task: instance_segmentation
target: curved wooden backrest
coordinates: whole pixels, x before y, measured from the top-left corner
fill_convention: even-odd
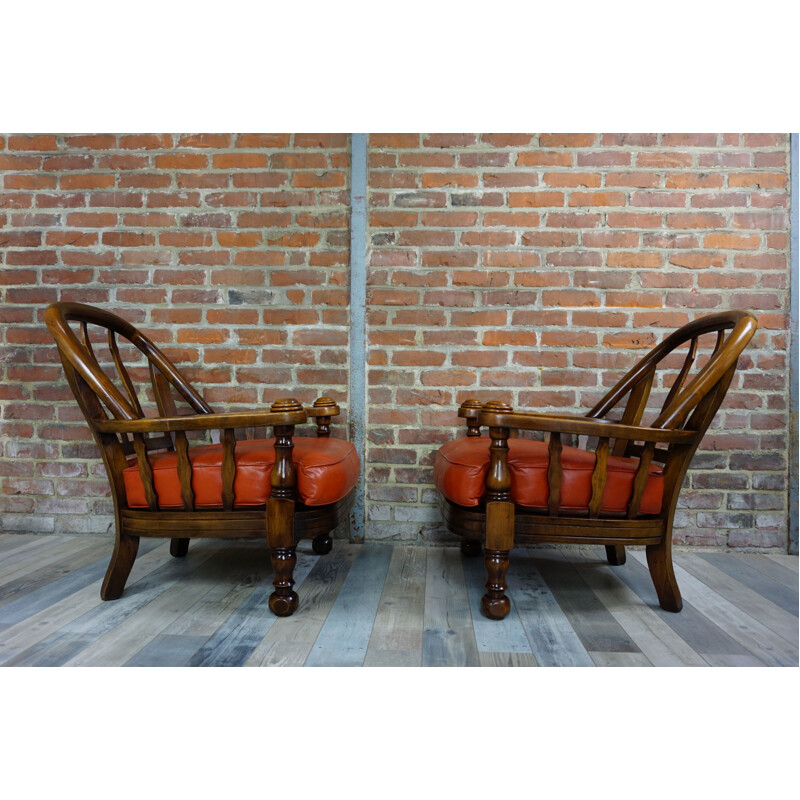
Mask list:
[[[44,314],[45,322],[58,347],[69,383],[90,425],[94,419],[107,419],[106,408],[118,419],[127,420],[141,419],[144,415],[132,380],[122,361],[115,336],[121,335],[146,356],[148,360],[152,385],[159,411],[163,415],[175,414],[175,407],[170,387],[174,387],[197,413],[213,413],[212,409],[202,398],[181,373],[148,337],[122,318],[106,310],[79,303],[57,302],[48,306]],[[118,389],[101,368],[92,348],[87,325],[93,325],[106,329],[110,352],[125,394]],[[69,322],[78,322],[81,335],[79,339]]]
[[[652,463],[661,464],[664,482],[659,518],[671,520],[684,477],[692,457],[723,400],[733,378],[739,357],[757,330],[757,322],[751,312],[734,310],[699,318],[672,333],[642,359],[582,418],[567,414],[516,412],[504,402],[469,399],[462,403],[458,414],[467,420],[468,436],[479,437],[481,424],[488,426],[491,439],[489,468],[486,480],[486,500],[504,502],[510,500],[511,474],[508,463],[508,437],[512,428],[548,433],[548,515],[556,518],[561,514],[562,454],[562,435],[573,437],[586,436],[586,449],[591,450],[590,440],[594,440],[595,463],[591,478],[591,499],[585,512],[590,520],[600,519],[610,456],[638,457],[630,498],[624,516],[634,521],[639,514]],[[672,360],[662,364],[674,350],[688,342],[688,352],[654,421],[649,426],[641,422],[658,368],[673,369]],[[687,382],[692,367],[698,359],[698,339],[707,334],[717,335],[709,358]],[[606,415],[628,396],[621,420],[612,420]]]
[[[638,362],[588,413],[587,417],[604,418],[626,395],[630,395],[622,419],[625,424],[639,425],[659,367],[667,356],[686,342],[690,343],[686,357],[659,413],[651,427],[663,429],[678,429],[686,427],[702,436],[722,401],[735,371],[738,359],[757,329],[757,320],[749,311],[733,310],[702,317],[676,330]],[[703,335],[716,333],[716,341],[710,358],[687,383],[687,378],[698,356],[698,339]]]

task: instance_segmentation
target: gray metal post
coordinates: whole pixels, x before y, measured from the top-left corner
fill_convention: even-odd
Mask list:
[[[800,252],[798,241],[798,204],[800,200],[798,189],[798,133],[793,133],[790,138],[791,146],[790,176],[791,180],[790,211],[790,313],[789,317],[790,331],[790,358],[789,459],[789,534],[788,553],[798,555],[798,361],[798,297],[800,274],[798,263]]]
[[[350,438],[357,450],[362,466],[350,519],[350,541],[361,543],[364,539],[365,517],[365,474],[366,470],[365,451],[366,379],[366,331],[365,326],[366,304],[366,257],[367,251],[366,228],[367,150],[366,134],[355,134],[351,135],[351,207],[350,244],[350,419]]]

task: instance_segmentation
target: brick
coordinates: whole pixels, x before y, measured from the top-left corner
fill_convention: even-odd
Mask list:
[[[453,186],[470,188],[478,186],[478,178],[476,174],[470,173],[462,173],[443,172],[439,173],[423,173],[421,177],[421,186],[424,188],[430,188],[449,187]],[[410,183],[413,187],[414,182]]]
[[[570,172],[546,172],[543,176],[543,182],[550,187],[569,187],[592,188],[600,187],[602,182],[602,177],[601,173]]]
[[[761,237],[757,235],[751,235],[724,233],[710,233],[705,236],[704,241],[704,246],[717,249],[750,250],[758,249],[761,241]]]
[[[121,136],[119,145],[121,149],[167,149],[173,147],[173,137],[168,134],[136,134],[138,135]]]
[[[369,146],[372,148],[397,149],[416,148],[420,146],[420,134],[406,133],[394,134],[384,133],[382,134],[370,134],[369,139]]]
[[[669,260],[670,264],[680,267],[692,269],[698,269],[721,268],[725,266],[726,261],[725,257],[719,254],[698,252],[683,253],[670,255]]]
[[[540,134],[539,139],[539,145],[542,147],[591,147],[595,142],[598,134],[586,133],[559,134]]]
[[[244,169],[265,168],[268,162],[268,158],[266,154],[258,153],[241,153],[232,152],[228,153],[216,154],[212,156],[212,167],[215,169]]]
[[[523,147],[528,145],[533,137],[531,134],[506,134],[498,133],[496,134],[481,134],[480,138],[482,143],[488,144],[493,147]]]
[[[236,147],[265,149],[276,148],[281,148],[289,146],[291,139],[291,134],[263,134],[251,133],[249,134],[239,134],[235,140]]]
[[[620,192],[572,192],[569,197],[568,206],[573,207],[602,206],[624,206],[627,202],[624,194]],[[634,204],[639,205],[639,203]]]
[[[561,192],[541,192],[509,192],[508,199],[509,207],[564,207],[565,195]]]
[[[477,143],[477,136],[473,134],[446,133],[448,134],[431,134],[424,137],[422,142],[424,147],[435,147],[439,148],[452,147],[466,147]]]
[[[663,263],[663,256],[659,253],[632,251],[612,251],[607,254],[606,261],[607,266],[614,267],[649,269],[661,267]]]
[[[180,136],[177,145],[178,147],[197,148],[212,148],[219,149],[228,148],[231,143],[231,136],[228,134],[209,134],[189,134]]]

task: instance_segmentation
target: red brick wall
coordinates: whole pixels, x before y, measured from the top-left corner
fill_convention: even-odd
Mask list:
[[[786,540],[788,136],[767,134],[445,134],[378,134],[370,137],[369,365],[368,528],[373,537],[403,539],[442,537],[432,480],[432,456],[437,446],[456,432],[455,406],[468,397],[501,399],[517,408],[537,410],[587,410],[654,342],[697,315],[737,307],[752,309],[761,326],[720,413],[695,460],[676,517],[676,541],[683,544],[783,546]]]
[[[675,528],[678,542],[736,546],[784,546],[786,540],[788,224],[788,136],[784,134],[375,134],[369,138],[367,539],[444,539],[431,482],[431,456],[438,443],[457,432],[455,408],[464,397],[497,397],[520,408],[585,410],[647,348],[676,326],[700,314],[739,306],[756,312],[761,328],[687,480]],[[253,406],[292,393],[307,401],[329,392],[346,404],[348,379],[348,137],[344,135],[203,135],[0,136],[0,318],[3,324],[0,397],[0,521],[4,530],[101,531],[112,521],[100,463],[66,387],[40,316],[44,304],[60,297],[105,305],[141,325],[195,378],[210,402],[220,408]]]
[[[144,329],[197,382],[209,403],[218,408],[257,407],[290,393],[306,402],[325,392],[346,404],[348,383],[349,139],[344,134],[186,135],[0,136],[0,274],[2,341],[0,504],[4,529],[43,531],[104,531],[112,521],[108,491],[95,446],[63,379],[54,346],[42,323],[43,307],[56,299],[82,301],[111,308]]]

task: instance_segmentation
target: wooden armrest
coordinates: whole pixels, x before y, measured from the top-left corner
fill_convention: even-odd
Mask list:
[[[496,410],[492,410],[484,408],[477,417],[481,426],[514,428],[539,431],[565,433],[659,443],[690,443],[696,435],[695,431],[677,430],[668,430],[646,427],[626,425],[608,421],[577,416]]]
[[[133,420],[102,420],[94,423],[98,431],[105,433],[147,433],[221,429],[233,429],[263,426],[267,427],[297,425],[307,421],[307,412],[301,408],[299,410],[214,413],[184,416],[149,418]]]

